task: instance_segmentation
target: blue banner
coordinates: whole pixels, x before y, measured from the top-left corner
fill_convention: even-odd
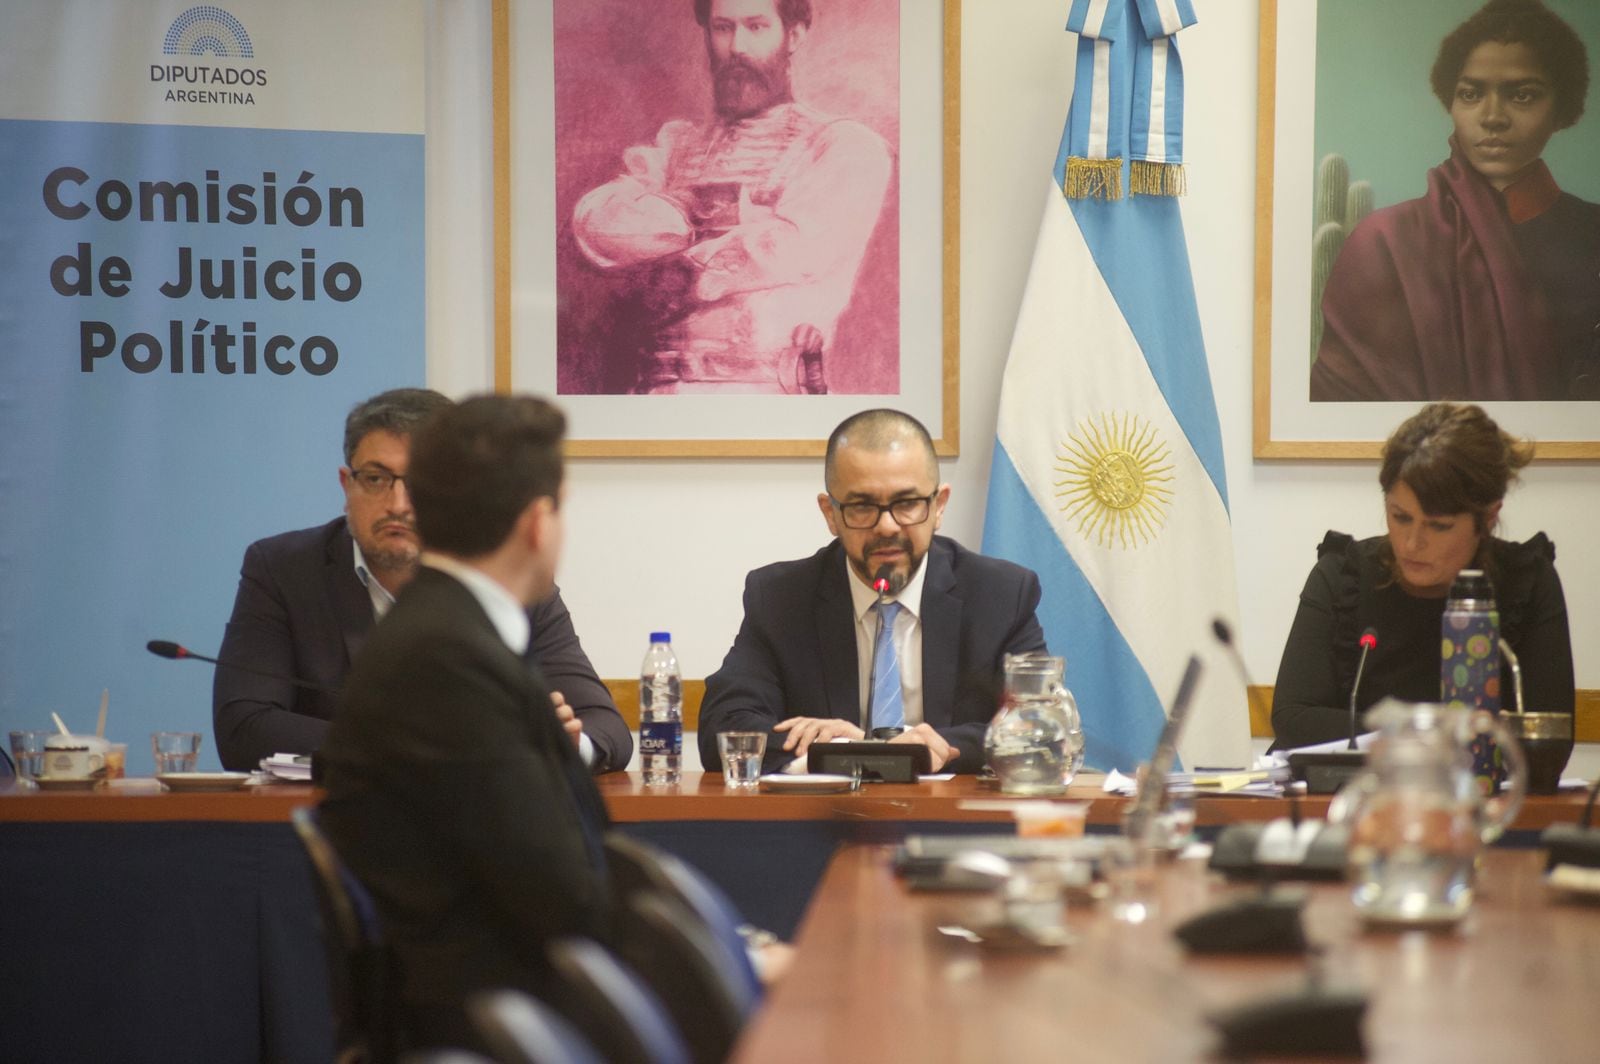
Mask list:
[[[101,690],[110,689],[109,738],[129,743],[129,773],[149,774],[149,732],[167,728],[206,732],[201,765],[217,767],[210,734],[210,667],[155,659],[144,650],[147,639],[172,639],[208,653],[220,642],[246,544],[262,536],[327,520],[339,511],[342,418],[353,403],[384,388],[424,383],[423,155],[420,52],[415,24],[395,44],[409,68],[382,68],[399,88],[400,122],[351,121],[310,91],[323,63],[313,45],[290,52],[283,5],[230,5],[237,14],[178,5],[137,28],[100,26],[89,38],[37,32],[39,23],[84,24],[86,5],[26,3],[0,18],[0,66],[8,66],[0,124],[0,580],[0,726],[48,728],[54,710],[76,731],[92,731]],[[415,6],[364,5],[369,21],[416,16]],[[194,10],[230,18],[221,37]]]

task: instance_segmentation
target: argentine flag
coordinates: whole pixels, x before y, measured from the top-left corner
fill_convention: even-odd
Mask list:
[[[1089,766],[1128,770],[1151,755],[1190,653],[1208,658],[1179,748],[1185,766],[1241,766],[1250,763],[1248,713],[1243,680],[1216,650],[1211,624],[1220,617],[1236,630],[1237,594],[1221,442],[1176,193],[1181,187],[1182,79],[1174,33],[1195,21],[1189,0],[1075,0],[1067,28],[1080,34],[1076,85],[1004,374],[983,541],[984,552],[1029,566],[1044,584],[1039,614],[1051,650],[1067,659],[1066,680],[1083,712]],[[1132,173],[1132,195],[1122,195]]]

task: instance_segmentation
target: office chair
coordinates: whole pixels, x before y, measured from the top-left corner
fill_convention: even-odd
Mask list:
[[[735,973],[742,984],[738,997],[752,1008],[762,1000],[764,989],[739,929],[743,921],[732,901],[707,877],[685,861],[617,832],[610,832],[604,840],[608,866],[619,902],[624,905],[629,897],[643,890],[651,890],[678,903],[691,912],[711,934],[725,956],[728,971]]]
[[[691,1064],[691,1055],[683,1037],[658,997],[637,975],[595,941],[576,937],[557,940],[547,949],[549,959],[562,984],[559,991],[565,998],[563,1011],[585,1032],[595,1049],[611,1064]]]
[[[694,1064],[722,1064],[757,1002],[745,983],[741,972],[734,970],[711,933],[685,906],[654,891],[638,891],[625,901],[618,920],[617,949],[624,961],[655,991],[685,1037]]]
[[[336,1061],[340,1064],[388,1064],[396,1059],[396,1019],[391,999],[394,980],[391,955],[384,938],[374,902],[364,886],[344,864],[320,828],[315,808],[296,808],[292,813],[292,823],[311,864],[321,917],[336,1030]]]
[[[550,1006],[520,991],[507,989],[487,992],[474,996],[468,1003],[468,1012],[484,1041],[494,1051],[493,1064],[605,1064],[592,1044]]]

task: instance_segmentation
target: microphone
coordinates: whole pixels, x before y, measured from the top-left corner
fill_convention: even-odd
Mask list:
[[[1361,652],[1349,702],[1349,733],[1347,749],[1353,751],[1358,749],[1356,740],[1357,730],[1357,699],[1364,670],[1368,655],[1377,644],[1377,634],[1374,628],[1368,627],[1361,635],[1359,641]]]
[[[905,580],[893,571],[893,565],[886,563],[879,567],[874,576],[871,586],[878,594],[881,601],[888,596],[896,593],[903,588]]]
[[[147,650],[159,657],[174,660],[192,659],[207,662],[221,667],[230,668],[277,680],[311,690],[337,695],[338,689],[314,683],[280,673],[196,653],[175,642],[164,640],[152,640],[147,643]]]
[[[1227,650],[1228,654],[1247,689],[1254,686],[1250,673],[1237,644],[1234,640],[1231,628],[1223,618],[1217,616],[1212,623],[1212,629],[1216,639]]]
[[[1177,743],[1185,724],[1192,700],[1202,669],[1202,663],[1198,655],[1190,655],[1176,694],[1144,776],[1124,820],[1124,834],[1136,846],[1148,846],[1148,832],[1152,822],[1164,803],[1169,775],[1177,758]]]
[[[1361,652],[1349,702],[1348,742],[1344,750],[1317,752],[1290,752],[1287,758],[1293,778],[1304,782],[1309,794],[1333,794],[1365,767],[1366,756],[1356,742],[1358,697],[1367,657],[1378,641],[1376,629],[1368,627],[1358,639]]]

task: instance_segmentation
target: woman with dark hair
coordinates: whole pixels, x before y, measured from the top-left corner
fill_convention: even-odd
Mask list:
[[[1372,213],[1351,231],[1329,277],[1323,296],[1324,335],[1310,375],[1312,401],[1461,399],[1490,400],[1600,399],[1600,206],[1561,191],[1541,157],[1550,137],[1580,120],[1589,81],[1586,47],[1571,27],[1537,0],[1492,0],[1443,39],[1431,75],[1432,88],[1452,119],[1451,158],[1429,172],[1427,194]]]
[[[1291,748],[1345,737],[1361,635],[1370,626],[1378,639],[1368,658],[1358,697],[1358,712],[1389,695],[1408,701],[1438,702],[1440,695],[1440,627],[1447,594],[1458,570],[1483,568],[1495,587],[1501,632],[1520,660],[1529,710],[1572,713],[1574,708],[1574,674],[1567,614],[1552,542],[1541,532],[1522,544],[1494,537],[1506,490],[1531,458],[1531,446],[1508,435],[1478,406],[1435,402],[1404,422],[1385,443],[1379,477],[1385,500],[1388,535],[1359,540],[1329,531],[1318,549],[1318,561],[1305,584],[1277,676],[1272,713],[1276,748]]]

